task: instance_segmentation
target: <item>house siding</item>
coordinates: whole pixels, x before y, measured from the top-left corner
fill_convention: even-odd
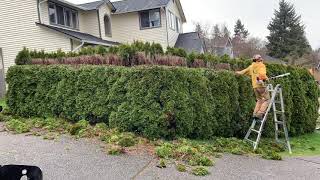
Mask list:
[[[171,12],[177,17],[181,20],[180,12],[179,11],[176,3],[175,3],[171,0],[167,6],[167,10],[166,8],[167,14],[167,20],[169,24],[169,11]],[[168,23],[168,34],[169,46],[173,47],[175,44],[177,40],[180,33],[179,33],[175,30],[171,29]],[[184,31],[183,30],[181,25],[181,29],[180,32]]]
[[[24,46],[30,49],[35,49],[49,51],[55,51],[61,49],[64,51],[71,51],[71,46],[70,39],[56,32],[36,25],[35,22],[38,22],[37,0],[32,0],[24,1],[22,5],[20,0],[0,0],[0,15],[1,19],[0,24],[0,48],[2,48],[3,58],[5,71],[11,66],[15,64],[14,60],[17,54]],[[42,15],[45,15],[44,9],[48,9],[42,7]]]
[[[90,34],[97,37],[100,37],[99,28],[99,26],[97,12],[96,10],[91,10],[93,11],[87,11],[85,12],[79,11],[79,27],[81,32]]]
[[[166,18],[166,14],[165,12],[162,8],[161,11],[161,27],[157,28],[145,29],[141,30],[140,27],[140,20],[139,13],[137,12],[128,13],[124,14],[115,14],[111,16],[112,20],[112,31],[113,39],[114,39],[121,43],[131,43],[135,40],[160,43],[165,49],[168,45],[167,40]]]

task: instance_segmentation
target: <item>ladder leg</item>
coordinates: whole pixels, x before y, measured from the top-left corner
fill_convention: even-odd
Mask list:
[[[277,143],[279,140],[278,136],[279,128],[277,123],[278,119],[277,120],[277,115],[276,111],[277,111],[276,107],[275,102],[272,103],[273,109],[274,122],[275,126],[275,138]]]
[[[251,129],[255,129],[254,128],[256,124],[256,122],[254,119],[250,127],[250,128],[245,137],[245,139],[248,139],[251,133]]]
[[[291,145],[290,144],[289,137],[287,129],[285,122],[283,126],[284,130],[286,142],[286,145],[290,154],[292,154]]]
[[[281,105],[281,109],[283,113],[282,114],[283,127],[285,135],[286,145],[290,154],[292,154],[291,146],[290,144],[288,131],[286,123],[285,112],[284,102],[283,98],[282,87],[280,90],[280,97]]]

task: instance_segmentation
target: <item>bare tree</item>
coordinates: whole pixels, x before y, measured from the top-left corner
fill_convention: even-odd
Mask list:
[[[245,40],[242,38],[238,36],[234,36],[232,40],[233,45],[233,49],[235,57],[239,57],[250,58],[254,55],[257,54],[263,55],[261,56],[266,57],[266,54],[267,50],[265,46],[266,44],[266,42],[259,38],[255,37],[250,37]]]

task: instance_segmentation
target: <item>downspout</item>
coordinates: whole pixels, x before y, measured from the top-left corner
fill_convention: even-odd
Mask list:
[[[167,47],[169,47],[169,40],[168,27],[168,22],[167,11],[166,7],[164,7],[165,13],[166,29],[167,39]]]
[[[40,24],[42,24],[41,19],[41,15],[42,17],[40,9],[42,3],[49,1],[47,0],[42,0],[44,1],[37,0],[38,4],[37,2],[38,10],[38,19]]]
[[[102,38],[101,25],[100,18],[100,14],[99,9],[97,9],[97,13],[99,28],[99,32],[100,38]]]
[[[72,51],[72,52],[76,52],[78,50],[83,46],[85,42],[84,41],[80,41],[82,42],[81,45],[80,45],[73,50]]]

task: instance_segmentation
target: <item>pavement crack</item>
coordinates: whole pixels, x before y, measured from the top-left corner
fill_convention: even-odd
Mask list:
[[[301,158],[295,158],[295,159],[303,161],[310,163],[311,163],[315,164],[320,165],[320,163],[314,161],[308,160]]]
[[[141,174],[142,174],[143,171],[148,168],[148,167],[152,162],[154,159],[153,157],[141,170],[137,172],[138,173],[131,178],[133,180],[134,180]]]

